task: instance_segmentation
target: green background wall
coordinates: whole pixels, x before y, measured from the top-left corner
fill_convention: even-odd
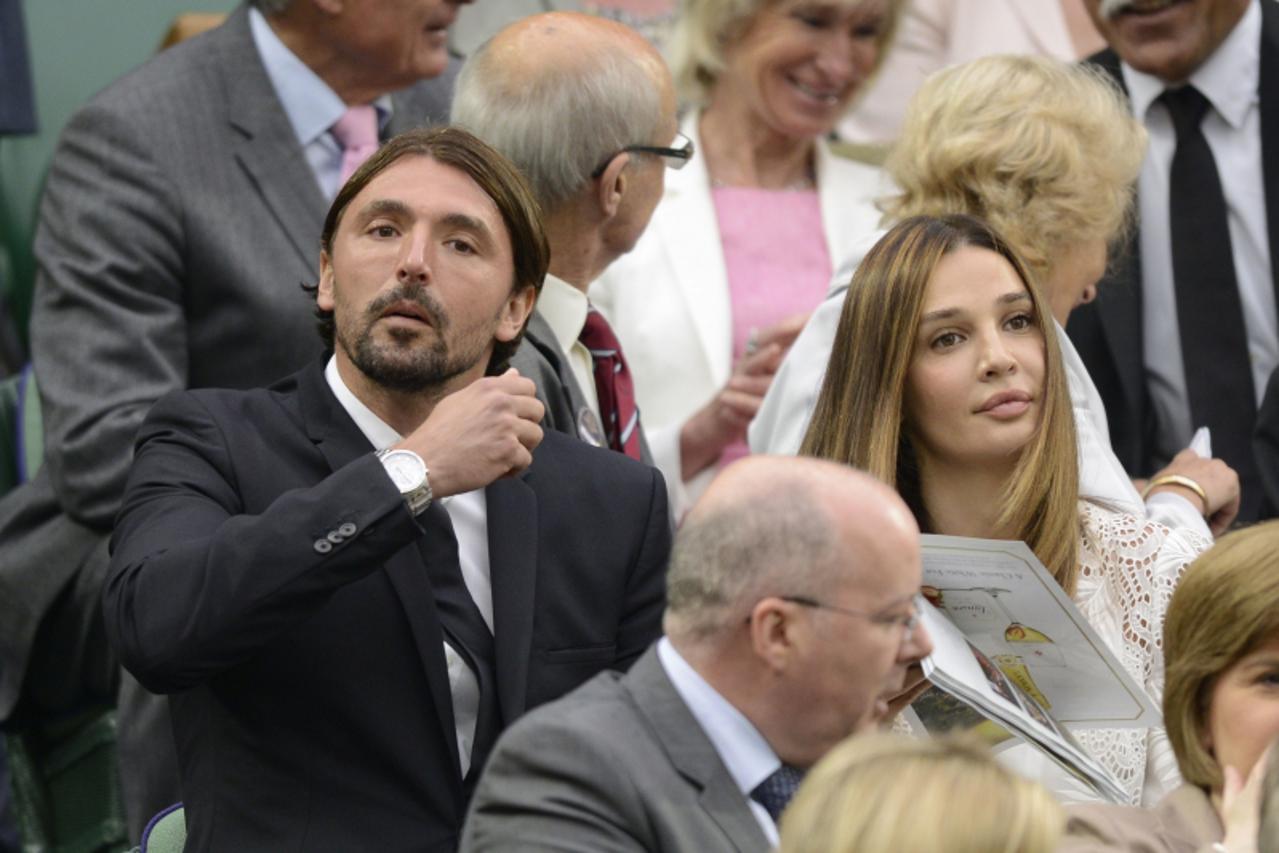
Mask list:
[[[22,326],[29,308],[29,290],[34,271],[30,245],[42,179],[59,134],[70,114],[93,94],[154,53],[173,18],[184,12],[228,12],[236,5],[235,0],[169,0],[127,0],[113,3],[100,0],[24,0],[23,5],[33,74],[40,132],[33,136],[0,138],[0,254],[8,253],[10,275],[0,276],[0,280],[12,283],[12,302]]]

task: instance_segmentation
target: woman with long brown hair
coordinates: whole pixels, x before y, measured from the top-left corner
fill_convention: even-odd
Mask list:
[[[1169,596],[1184,566],[1209,544],[1206,538],[1117,512],[1107,505],[1080,500],[1075,431],[1068,388],[1050,308],[1021,257],[986,224],[967,215],[903,219],[872,248],[856,272],[843,307],[829,365],[801,453],[840,461],[868,471],[898,489],[926,532],[1026,541],[1134,678],[1158,701],[1161,693],[1160,629]],[[1120,780],[1133,804],[1158,796],[1177,782],[1176,768],[1161,729],[1080,731],[1078,740]],[[1085,798],[1046,765],[1032,771],[1065,798]]]

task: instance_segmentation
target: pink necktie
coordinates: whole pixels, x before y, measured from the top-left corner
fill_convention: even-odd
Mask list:
[[[379,144],[376,109],[370,105],[350,106],[340,119],[332,126],[331,131],[343,149],[340,178],[340,185],[345,183],[364,161],[368,159],[377,149]]]

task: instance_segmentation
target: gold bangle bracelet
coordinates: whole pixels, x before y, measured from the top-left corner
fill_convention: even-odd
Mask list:
[[[1143,501],[1147,499],[1152,491],[1156,488],[1163,485],[1175,485],[1183,487],[1195,493],[1201,500],[1206,514],[1209,505],[1207,496],[1203,488],[1194,479],[1178,474],[1166,474],[1150,480],[1142,494]]]

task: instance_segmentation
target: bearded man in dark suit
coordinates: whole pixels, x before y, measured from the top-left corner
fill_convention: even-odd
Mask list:
[[[217,29],[166,50],[106,88],[70,118],[50,164],[34,246],[38,267],[31,324],[32,360],[41,395],[47,455],[35,480],[0,500],[0,717],[17,726],[115,699],[119,667],[102,635],[99,599],[107,562],[106,543],[125,486],[135,433],[152,404],[171,390],[195,387],[255,387],[273,382],[319,356],[321,348],[308,317],[298,310],[300,283],[311,279],[324,213],[339,188],[350,150],[338,131],[346,114],[361,117],[369,140],[446,120],[456,65],[446,52],[447,29],[463,0],[258,0],[241,6]],[[154,718],[160,706],[127,679],[120,691],[120,776],[133,839],[154,812],[179,799],[167,720]]]
[[[546,272],[548,252],[536,205],[515,168],[469,133],[446,128],[397,136],[360,169],[337,197],[325,223],[316,304],[335,353],[266,390],[177,392],[157,403],[144,423],[116,532],[104,600],[107,630],[124,663],[146,687],[171,695],[191,850],[454,850],[471,786],[499,730],[527,708],[558,697],[603,668],[628,666],[659,633],[670,532],[661,474],[641,463],[537,426],[543,412],[532,381],[507,368]]]

